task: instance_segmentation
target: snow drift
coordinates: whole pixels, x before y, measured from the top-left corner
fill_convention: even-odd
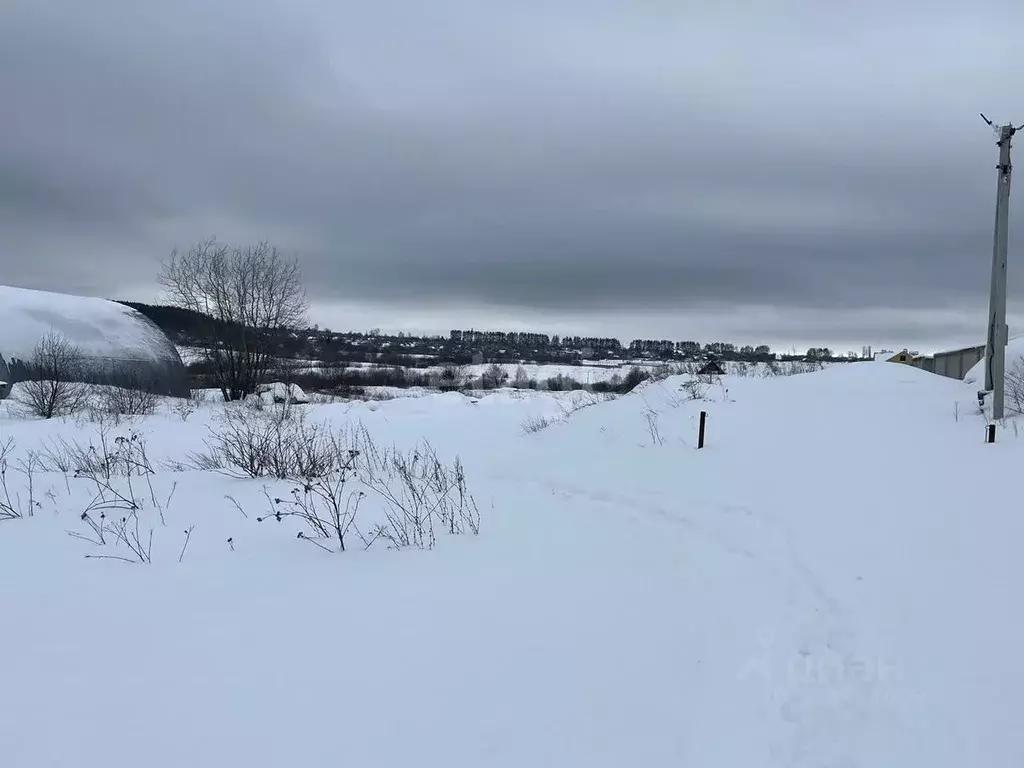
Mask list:
[[[1006,372],[1010,373],[1016,367],[1024,361],[1024,337],[1009,339],[1005,351]],[[964,378],[965,383],[984,386],[986,360],[984,357],[969,369]]]

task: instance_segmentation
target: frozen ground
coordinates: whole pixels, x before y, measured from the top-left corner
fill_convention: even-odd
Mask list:
[[[152,565],[83,558],[114,550],[71,538],[90,493],[74,478],[35,476],[35,517],[0,523],[0,643],[4,664],[0,705],[2,765],[33,766],[467,766],[1008,766],[1024,764],[1019,728],[1024,702],[1024,622],[1016,609],[1024,568],[1019,552],[1024,526],[1012,477],[1024,458],[1024,444],[1008,424],[996,445],[985,445],[973,387],[904,366],[858,364],[795,377],[730,379],[691,402],[680,378],[643,386],[631,395],[577,410],[569,394],[499,393],[475,401],[455,394],[346,405],[308,406],[308,418],[343,426],[362,422],[378,443],[409,446],[427,437],[444,458],[460,454],[483,515],[480,535],[441,537],[435,550],[325,552],[296,538],[299,524],[255,521],[267,511],[261,481],[230,479],[213,473],[159,471],[153,496],[164,500],[177,481],[163,527],[148,506],[144,526],[155,526]],[[185,419],[170,411],[138,421],[155,463],[199,449],[220,406],[209,403]],[[0,439],[14,438],[16,458],[58,436],[87,441],[97,425],[30,421],[3,414]],[[708,446],[695,451],[698,412],[708,410]],[[14,467],[6,474],[14,495],[27,498],[24,478]],[[523,434],[524,422],[553,421],[539,433]],[[187,527],[195,526],[181,564],[178,560]]]

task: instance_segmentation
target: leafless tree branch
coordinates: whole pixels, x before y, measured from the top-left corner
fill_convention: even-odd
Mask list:
[[[202,314],[208,318],[200,343],[217,385],[226,401],[239,400],[254,392],[273,366],[275,340],[282,332],[305,324],[308,304],[297,260],[285,258],[278,249],[265,242],[246,247],[233,247],[220,243],[214,238],[197,244],[184,254],[176,252],[164,264],[159,280],[170,302],[176,306]]]
[[[17,402],[32,414],[47,419],[69,415],[89,406],[89,387],[81,382],[83,370],[83,352],[65,337],[55,332],[50,332],[37,343],[26,366],[27,378],[18,390]]]

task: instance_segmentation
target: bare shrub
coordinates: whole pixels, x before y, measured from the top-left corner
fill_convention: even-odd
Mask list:
[[[1024,413],[1024,357],[1018,357],[1005,372],[1004,379],[1005,399],[1010,409],[1018,413]]]
[[[622,391],[623,383],[623,377],[617,372],[611,375],[607,380],[599,381],[593,383],[590,388],[592,392],[607,393],[614,393]]]
[[[620,393],[625,394],[630,392],[643,383],[651,378],[650,372],[645,369],[638,366],[633,366],[626,374],[619,389]]]
[[[100,409],[110,414],[120,416],[146,416],[155,414],[159,400],[152,388],[141,386],[135,388],[106,386],[98,389],[97,395]]]
[[[99,478],[106,481],[118,476],[123,477],[151,475],[154,471],[149,458],[145,440],[139,433],[133,430],[123,435],[113,435],[111,422],[101,422],[94,436],[86,443],[61,437],[51,439],[40,454],[41,467],[46,471],[56,472],[91,479]]]
[[[378,449],[363,430],[362,434],[363,482],[383,503],[387,526],[377,531],[377,538],[384,538],[395,547],[434,548],[437,528],[451,535],[469,533],[478,534],[480,529],[480,514],[476,502],[468,490],[463,466],[458,458],[449,464],[442,461],[428,442],[424,441],[416,448],[408,452]]]
[[[69,535],[97,546],[115,545],[118,554],[87,554],[86,558],[119,560],[132,563],[152,563],[153,526],[143,526],[140,513],[148,509],[157,512],[161,525],[166,525],[165,511],[170,506],[177,484],[173,488],[164,503],[157,498],[152,482],[153,470],[148,461],[145,440],[135,432],[112,438],[105,434],[86,449],[77,444],[65,443],[70,449],[57,455],[64,464],[79,463],[83,465],[74,471],[74,480],[91,485],[92,497],[79,517],[85,531],[67,531]],[[185,548],[191,535],[191,528],[186,534]],[[140,477],[145,486],[140,488]],[[184,547],[179,559],[184,556]]]
[[[331,473],[315,478],[305,479],[284,497],[267,496],[271,511],[258,521],[299,519],[305,527],[297,536],[327,551],[350,549],[350,535],[355,535],[365,550],[381,540],[393,548],[432,549],[440,532],[455,535],[479,532],[481,516],[475,500],[468,490],[464,468],[458,458],[449,463],[442,461],[429,443],[424,442],[409,452],[378,448],[364,428],[345,436],[336,436],[332,442],[335,454]],[[368,495],[378,502],[376,509],[383,519],[364,532],[358,525],[357,517]]]
[[[111,544],[118,548],[118,554],[104,554],[89,553],[84,556],[90,559],[108,559],[134,563],[152,563],[152,551],[155,528],[151,526],[146,527],[141,522],[139,502],[130,494],[122,493],[107,482],[80,517],[85,531],[66,531],[71,537],[85,541],[98,547]],[[195,526],[191,526],[185,531],[184,544],[178,556],[179,564],[183,559]]]
[[[663,363],[656,366],[649,371],[650,380],[657,382],[663,381],[668,378],[684,374],[688,372],[687,368],[682,364]]]
[[[83,358],[82,351],[65,337],[55,332],[50,332],[35,345],[31,359],[25,364],[26,378],[18,389],[17,402],[31,414],[46,419],[70,415],[88,406],[89,402],[89,388],[81,382]]]
[[[439,374],[431,372],[412,370],[398,366],[346,367],[337,364],[293,373],[294,382],[309,394],[316,391],[326,391],[343,396],[360,396],[367,387],[392,387],[398,389],[429,387],[436,383]]]
[[[577,391],[572,393],[568,401],[560,400],[558,404],[563,415],[566,419],[573,414],[585,408],[593,406],[601,403],[608,402],[615,399],[614,393],[591,393],[583,391]]]
[[[346,551],[346,538],[355,525],[360,503],[365,496],[365,491],[352,487],[359,450],[347,449],[347,455],[339,457],[340,466],[330,475],[310,479],[292,489],[291,493],[285,498],[273,498],[266,494],[271,506],[271,516],[279,523],[286,517],[296,517],[304,523],[315,537],[336,541],[340,552]],[[299,536],[319,547],[331,551],[328,547],[300,532]],[[367,548],[374,542],[358,534]],[[268,517],[259,517],[256,521],[263,522]]]
[[[538,415],[531,415],[526,418],[521,425],[523,432],[527,434],[533,434],[539,432],[548,427],[554,422],[551,418]]]
[[[468,383],[468,368],[463,365],[458,365],[450,364],[443,367],[437,377],[437,386],[442,391],[460,391],[466,387]]]
[[[791,376],[820,371],[826,368],[825,362],[821,361],[812,362],[810,361],[795,361],[783,362],[771,360],[765,364],[761,374],[762,378],[768,378],[778,376]]]
[[[82,513],[80,519],[88,529],[87,533],[68,531],[69,536],[86,541],[97,546],[113,543],[124,548],[125,554],[110,555],[106,554],[85,554],[86,558],[119,560],[131,563],[151,563],[154,528],[150,527],[147,535],[141,524],[137,507],[131,506],[132,502],[122,497],[107,500],[104,504]],[[108,511],[122,513],[108,515]]]
[[[183,255],[175,252],[164,265],[159,279],[171,303],[208,319],[201,324],[197,341],[215,386],[219,388],[225,401],[241,400],[255,391],[274,365],[274,341],[281,333],[304,324],[308,305],[297,260],[285,259],[277,249],[264,242],[248,247],[230,247],[211,239],[196,245]]]
[[[579,381],[564,374],[560,373],[548,378],[544,381],[545,387],[548,391],[574,391],[583,390],[585,385]]]
[[[388,402],[398,399],[398,396],[391,392],[379,390],[374,390],[362,393],[362,399],[369,402]]]
[[[504,367],[496,363],[492,363],[481,375],[481,387],[484,389],[497,389],[504,385],[510,377]]]
[[[530,378],[525,368],[521,365],[517,366],[517,367],[512,380],[512,388],[519,389],[537,388],[536,381]]]
[[[791,365],[788,371],[789,375],[797,375],[825,370],[825,361],[794,361]]]
[[[694,377],[680,384],[680,389],[686,393],[688,399],[692,401],[703,400],[706,395],[708,384],[699,377]]]
[[[190,398],[179,398],[175,399],[171,407],[173,412],[184,422],[187,422],[190,417],[198,410],[202,401],[201,394],[197,397],[197,390],[192,390]]]
[[[659,415],[657,411],[653,409],[648,409],[644,411],[644,416],[648,429],[649,435],[653,444],[663,446],[665,441],[660,432],[659,419]]]
[[[29,452],[26,457],[17,461],[14,469],[25,478],[25,497],[20,493],[16,492],[12,495],[8,479],[8,473],[10,469],[10,458],[13,453],[15,445],[13,439],[0,443],[0,521],[33,516],[36,509],[42,505],[35,499],[35,475],[41,468],[37,453]]]
[[[189,454],[191,468],[209,471],[218,471],[236,477],[272,477],[280,479],[321,477],[340,470],[338,446],[335,439],[323,425],[307,422],[303,411],[270,408],[257,410],[244,407],[228,407],[209,428],[210,434],[204,452]]]
[[[611,393],[591,393],[583,391],[574,391],[568,401],[564,400],[557,401],[560,412],[560,417],[552,417],[536,415],[529,416],[522,422],[521,427],[525,434],[533,434],[539,432],[557,422],[565,422],[575,413],[585,408],[615,399],[615,395]]]
[[[108,411],[100,405],[99,396],[100,398],[99,387],[90,387],[89,397],[86,406],[72,414],[71,418],[78,429],[86,429],[90,424],[109,425],[119,425],[123,419],[119,414]]]

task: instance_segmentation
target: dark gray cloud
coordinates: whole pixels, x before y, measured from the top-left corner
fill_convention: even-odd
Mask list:
[[[539,9],[456,0],[356,3],[213,0],[155,4],[121,0],[38,0],[5,7],[0,25],[0,242],[4,283],[110,295],[149,294],[160,257],[213,233],[230,240],[269,238],[301,256],[313,299],[327,316],[346,303],[362,307],[363,326],[476,318],[473,324],[546,322],[664,336],[758,336],[767,340],[942,340],[971,335],[986,301],[994,189],[995,141],[975,113],[1024,120],[1024,89],[1014,76],[1024,65],[1015,32],[1024,26],[1024,7],[1014,1],[889,3],[739,2],[720,4],[562,0]],[[1013,266],[1010,292],[1024,298],[1024,269]],[[1012,201],[1014,220],[1024,227],[1019,194]]]

